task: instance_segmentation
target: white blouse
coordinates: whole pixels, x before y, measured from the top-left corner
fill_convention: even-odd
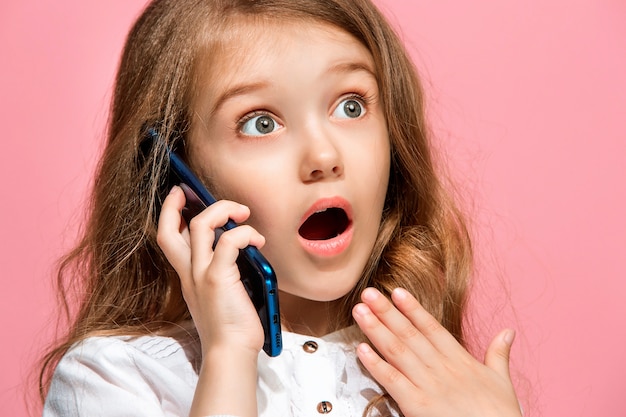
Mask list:
[[[43,417],[103,416],[112,417],[130,416],[171,417],[188,416],[197,382],[201,359],[199,342],[192,338],[177,338],[158,336],[146,336],[135,338],[119,336],[90,337],[70,348],[56,368],[44,408]],[[258,361],[257,403],[260,417],[319,417],[323,415],[342,417],[361,417],[367,404],[381,393],[381,388],[358,363],[355,350],[357,344],[351,336],[353,327],[318,338],[283,331],[283,351],[278,357],[270,358],[261,351]],[[379,409],[383,415],[398,415],[393,411]]]

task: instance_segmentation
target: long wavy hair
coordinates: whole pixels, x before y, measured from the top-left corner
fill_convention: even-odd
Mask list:
[[[391,145],[391,173],[378,237],[359,284],[341,301],[343,312],[333,324],[337,330],[353,323],[350,312],[364,287],[373,286],[388,295],[396,287],[407,288],[464,345],[463,320],[471,262],[471,247],[465,224],[435,164],[425,115],[422,88],[415,68],[397,35],[376,7],[368,0],[155,0],[145,8],[128,35],[117,74],[106,134],[106,144],[96,172],[83,234],[76,247],[60,261],[57,282],[69,329],[52,347],[43,360],[39,382],[41,399],[45,399],[55,365],[74,343],[94,334],[138,335],[161,331],[168,326],[191,319],[181,293],[179,279],[156,243],[156,227],[167,165],[165,148],[156,147],[146,156],[140,148],[145,125],[157,123],[167,139],[173,131],[184,132],[190,127],[198,69],[227,36],[234,25],[255,19],[279,22],[289,19],[330,24],[349,33],[365,45],[373,57]]]

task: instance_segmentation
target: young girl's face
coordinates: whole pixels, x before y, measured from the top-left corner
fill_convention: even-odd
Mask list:
[[[388,135],[371,54],[361,43],[345,32],[328,25],[300,22],[258,25],[245,25],[221,45],[218,53],[208,58],[208,71],[201,71],[189,148],[191,160],[218,197],[237,201],[251,208],[249,223],[266,237],[266,245],[261,249],[276,271],[282,302],[294,301],[293,297],[319,301],[335,300],[346,294],[355,286],[370,255],[378,231],[389,178],[390,154]]]

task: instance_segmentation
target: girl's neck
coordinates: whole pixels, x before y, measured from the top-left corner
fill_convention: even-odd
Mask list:
[[[309,300],[285,293],[280,292],[280,306],[283,329],[291,332],[319,337],[326,335],[332,331],[332,321],[336,318],[338,301],[325,302]]]

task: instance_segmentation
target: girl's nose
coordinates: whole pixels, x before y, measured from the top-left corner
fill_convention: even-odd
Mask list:
[[[301,169],[301,177],[304,182],[311,182],[340,177],[343,175],[344,169],[343,163],[340,152],[331,138],[325,133],[320,132],[316,135],[311,135],[305,138],[304,148]]]

